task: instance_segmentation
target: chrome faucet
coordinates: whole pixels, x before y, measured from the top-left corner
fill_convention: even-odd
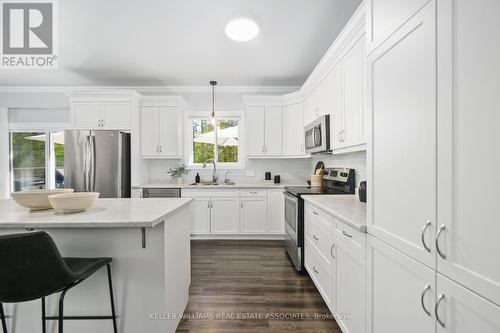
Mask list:
[[[230,170],[229,170],[225,172],[224,177],[224,183],[226,184],[230,184],[231,182],[229,178],[228,177],[229,172],[230,174]]]
[[[213,173],[212,179],[213,183],[217,183],[217,182],[219,178],[217,173],[216,164],[214,160],[212,159],[207,159],[203,164],[203,168],[206,168],[207,163],[213,163],[214,168]]]

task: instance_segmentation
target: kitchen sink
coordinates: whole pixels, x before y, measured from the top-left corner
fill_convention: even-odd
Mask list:
[[[190,186],[224,186],[226,185],[231,186],[236,184],[234,182],[222,183],[206,182],[202,182],[200,183],[191,183]]]

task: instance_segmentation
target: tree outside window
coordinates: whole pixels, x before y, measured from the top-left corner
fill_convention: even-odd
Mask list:
[[[230,165],[234,165],[239,163],[239,119],[216,119],[215,124],[209,119],[191,119],[192,131],[192,164],[200,164],[209,159],[213,159],[218,163],[224,163]]]

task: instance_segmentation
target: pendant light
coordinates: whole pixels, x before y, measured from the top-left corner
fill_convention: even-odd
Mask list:
[[[212,125],[215,125],[215,86],[217,85],[217,81],[210,81],[210,85],[212,86],[212,111],[210,115],[211,115],[211,119]]]

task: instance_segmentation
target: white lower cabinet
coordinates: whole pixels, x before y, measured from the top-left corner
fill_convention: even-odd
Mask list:
[[[211,209],[211,233],[216,234],[235,234],[239,233],[239,197],[224,197],[222,198],[213,198],[210,203]]]
[[[210,208],[210,198],[194,198],[194,201],[191,206],[192,221],[191,234],[210,234],[210,219],[211,215]]]
[[[336,320],[344,333],[364,333],[366,329],[366,262],[364,250],[366,239],[366,234],[347,226],[341,221],[309,203],[305,204],[305,250],[304,259],[306,269],[332,313],[336,315]],[[337,230],[345,231],[340,237]]]
[[[470,333],[474,332],[487,333],[496,333],[500,332],[500,307],[445,277],[437,273],[437,281],[438,303],[436,310],[438,320],[437,329],[437,333]]]
[[[195,199],[192,205],[192,227],[191,234],[195,236],[202,236],[206,238],[229,238],[233,237],[242,238],[246,236],[253,238],[275,239],[284,237],[284,201],[282,189],[270,189],[258,188],[242,189],[228,188],[226,189],[181,189],[182,197]]]
[[[266,232],[267,216],[267,197],[242,197],[241,200],[240,221],[241,227],[241,233],[246,234],[263,234]]]
[[[337,321],[344,333],[361,333],[365,332],[365,315],[366,311],[365,292],[365,259],[341,242],[337,242],[336,251],[337,276],[336,280],[337,300],[336,305]]]
[[[268,192],[268,198],[267,202],[268,210],[267,225],[266,232],[272,234],[284,234],[284,200],[283,189],[269,189]]]
[[[403,331],[407,333],[433,333],[435,328],[434,309],[436,288],[435,283],[435,271],[429,268],[371,236],[368,235],[367,249],[367,333],[399,333]]]

